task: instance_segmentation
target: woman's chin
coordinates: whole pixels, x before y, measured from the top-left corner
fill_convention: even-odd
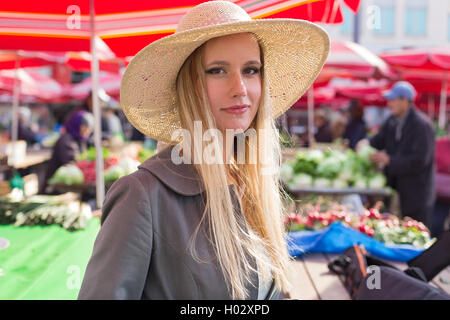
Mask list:
[[[251,123],[252,122],[248,120],[250,119],[233,119],[233,121],[225,122],[220,125],[221,131],[225,133],[227,129],[228,130],[241,131],[246,131],[249,127]]]

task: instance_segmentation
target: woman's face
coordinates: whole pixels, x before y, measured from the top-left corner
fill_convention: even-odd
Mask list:
[[[92,132],[93,131],[92,128],[87,125],[81,125],[80,128],[80,136],[85,139],[88,139]]]
[[[206,90],[211,110],[217,124],[218,129],[225,133],[227,128],[235,130],[240,129],[244,131],[248,129],[256,114],[258,109],[261,95],[261,63],[259,46],[256,39],[249,33],[235,34],[229,35],[209,40],[205,45],[202,58],[202,64],[205,71],[205,78]]]

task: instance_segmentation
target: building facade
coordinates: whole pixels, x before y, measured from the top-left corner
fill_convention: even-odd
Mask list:
[[[361,0],[360,9],[358,15],[358,25],[359,43],[376,53],[406,48],[419,48],[450,45],[450,0]],[[322,25],[332,39],[354,41],[355,15],[343,4],[344,23],[339,25]]]

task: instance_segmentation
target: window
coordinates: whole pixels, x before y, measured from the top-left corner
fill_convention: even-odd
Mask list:
[[[378,17],[375,14],[375,18],[379,18],[379,23],[374,23],[373,28],[373,34],[376,35],[394,35],[395,31],[395,11],[394,7],[390,6],[379,6]]]
[[[417,7],[407,7],[405,14],[405,34],[409,36],[426,36],[427,12],[426,7]]]
[[[349,11],[351,10],[345,6],[342,6],[343,22],[341,25],[341,33],[347,35],[349,35],[353,33],[354,25],[354,16],[353,12]]]
[[[447,18],[447,40],[450,41],[450,13]]]

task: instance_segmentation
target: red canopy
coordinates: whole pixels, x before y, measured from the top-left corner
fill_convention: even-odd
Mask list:
[[[52,101],[61,99],[64,94],[64,87],[53,79],[33,71],[22,69],[17,69],[17,77],[19,81],[20,89],[20,93],[28,97],[33,97],[43,101]],[[0,92],[12,94],[14,87],[15,78],[16,74],[16,70],[0,70]]]
[[[392,66],[400,70],[419,70],[450,71],[450,47],[439,47],[441,48],[417,49],[409,49],[384,53],[379,55],[381,58]]]
[[[42,66],[56,64],[67,64],[73,71],[89,72],[91,60],[92,58],[90,53],[85,51],[72,51],[68,52],[48,51],[28,51],[22,50],[10,51],[0,51],[0,70],[5,69],[11,69]],[[114,72],[119,72],[120,67],[124,65],[125,63],[124,59],[117,58],[113,52],[110,49],[100,38],[96,37],[95,41],[99,63],[99,69],[103,71]]]
[[[409,49],[385,53],[381,54],[380,57],[402,73],[404,78],[410,82],[421,91],[428,93],[440,94],[439,127],[444,128],[447,122],[446,118],[447,100],[449,89],[448,83],[449,79],[450,63],[450,47],[435,47],[437,48],[414,49]]]
[[[115,98],[119,98],[120,88],[120,84],[122,75],[113,73],[105,73],[107,72],[99,74],[99,88],[102,88],[109,95]],[[68,92],[68,95],[72,98],[81,100],[86,98],[92,88],[92,78],[90,77],[85,79],[81,82],[72,86]]]
[[[323,69],[332,68],[339,70],[344,70],[354,75],[354,77],[366,79],[371,78],[385,78],[394,79],[399,76],[392,70],[388,64],[366,48],[356,43],[348,41],[332,41],[329,55]]]
[[[64,0],[54,1],[46,0],[40,1],[24,0],[18,2],[4,1],[0,14],[0,49],[14,49],[56,51],[89,51],[90,25],[90,17],[89,0],[78,0],[75,5],[73,0]],[[179,21],[188,9],[204,1],[189,0],[175,0],[157,1],[139,0],[119,1],[95,0],[95,30],[97,35],[103,39],[117,56],[123,57],[135,55],[138,51],[153,41],[174,32]],[[254,18],[290,18],[305,19],[316,22],[327,23],[339,23],[343,22],[339,0],[295,0],[291,1],[269,0],[258,1],[250,0],[238,0],[234,2],[242,7]],[[345,0],[346,5],[355,12],[359,9],[360,0]]]

